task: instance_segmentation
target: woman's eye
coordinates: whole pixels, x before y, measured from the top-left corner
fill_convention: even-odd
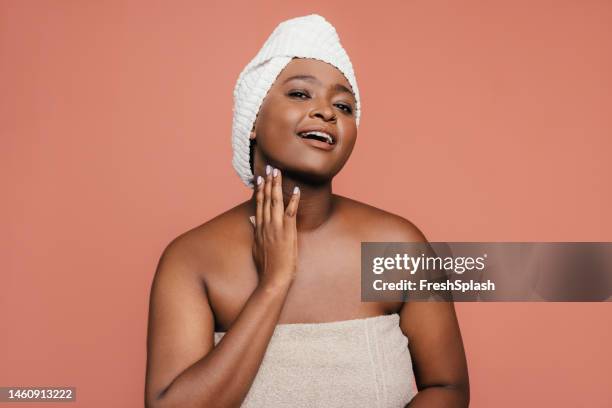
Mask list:
[[[337,106],[341,109],[347,113],[352,113],[352,109],[349,105],[341,104],[336,104],[336,106]]]
[[[300,91],[293,91],[288,94],[290,96],[295,96],[299,98],[307,97],[308,95],[307,93]]]

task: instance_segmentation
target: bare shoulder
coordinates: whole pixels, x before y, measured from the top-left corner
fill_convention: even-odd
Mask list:
[[[336,195],[341,212],[344,220],[360,231],[361,235],[368,239],[373,241],[398,242],[427,242],[426,238],[419,228],[411,221],[401,216],[353,199]]]
[[[217,270],[214,266],[222,264],[227,258],[222,255],[228,254],[227,248],[239,249],[242,243],[247,244],[252,235],[251,227],[247,213],[246,203],[242,203],[189,230],[182,233],[171,240],[162,252],[160,263],[171,263],[174,270],[201,275],[205,271],[212,271]]]

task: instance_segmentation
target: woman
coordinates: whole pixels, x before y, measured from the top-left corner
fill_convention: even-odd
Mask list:
[[[422,406],[467,407],[469,396],[467,368],[461,337],[452,303],[430,302],[360,302],[360,243],[366,241],[425,242],[425,237],[412,223],[398,216],[332,193],[332,180],[347,161],[356,140],[360,109],[358,89],[350,63],[333,27],[320,16],[312,15],[281,22],[252,62],[241,72],[234,94],[234,166],[245,184],[254,188],[252,198],[173,240],[161,257],[151,291],[145,400],[148,407],[417,407]]]

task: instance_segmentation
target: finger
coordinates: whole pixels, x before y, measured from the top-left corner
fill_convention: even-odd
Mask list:
[[[256,189],[257,187],[256,196],[256,213],[255,218],[256,234],[261,238],[261,228],[263,221],[263,205],[264,193],[263,189],[264,185],[264,180],[262,176],[257,176],[257,180]]]
[[[271,188],[272,182],[271,166],[266,165],[266,171],[264,189],[263,212],[263,224],[265,228],[270,222],[271,216],[270,212],[271,202],[270,204],[271,198]]]
[[[273,225],[279,228],[281,228],[283,224],[284,204],[283,202],[282,187],[282,178],[281,171],[275,167],[273,170],[272,192],[271,209],[271,216]]]
[[[298,186],[295,186],[293,192],[292,196],[291,196],[286,209],[285,214],[287,217],[295,219],[295,214],[296,216],[300,197],[300,190]]]

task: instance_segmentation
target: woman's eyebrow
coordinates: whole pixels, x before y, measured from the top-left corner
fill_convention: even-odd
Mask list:
[[[321,81],[317,78],[311,75],[299,74],[300,75],[295,75],[287,78],[283,83],[283,84],[288,82],[292,80],[302,80],[306,81],[313,82],[319,85],[322,85]],[[339,93],[347,93],[354,97],[353,92],[348,88],[341,84],[338,83],[333,86],[333,90]]]

